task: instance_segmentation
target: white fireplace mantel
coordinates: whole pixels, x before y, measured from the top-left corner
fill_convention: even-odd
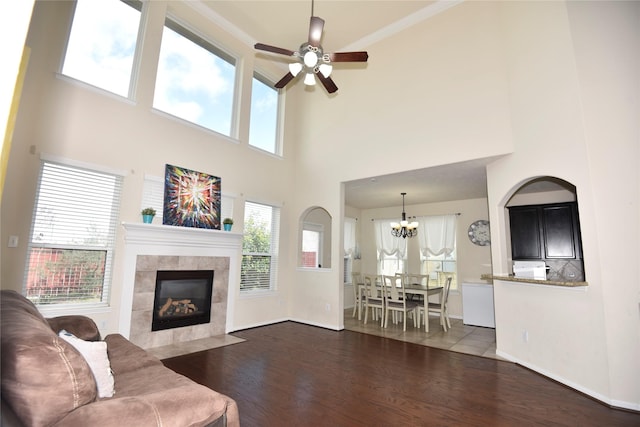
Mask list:
[[[161,225],[138,223],[129,223],[123,222],[122,224],[126,231],[125,238],[126,245],[150,245],[148,246],[172,244],[176,246],[203,247],[207,248],[212,247],[239,249],[242,243],[242,234],[238,233],[217,230]]]
[[[134,286],[136,271],[136,260],[139,255],[229,257],[229,273],[226,332],[233,330],[232,318],[236,292],[240,280],[239,275],[240,270],[242,239],[243,235],[239,233],[216,230],[151,224],[123,222],[125,247],[125,256],[123,272],[123,284],[119,325],[119,333],[128,338],[130,333]]]

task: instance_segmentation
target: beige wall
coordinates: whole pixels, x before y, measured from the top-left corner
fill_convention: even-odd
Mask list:
[[[137,221],[144,172],[158,177],[167,162],[223,176],[223,190],[240,195],[236,210],[247,197],[283,204],[279,290],[266,298],[236,299],[234,326],[240,328],[289,318],[340,330],[343,324],[344,293],[342,287],[342,218],[345,214],[343,181],[491,156],[505,156],[488,167],[488,213],[492,226],[491,264],[495,273],[508,273],[503,205],[522,182],[538,176],[557,176],[577,186],[588,289],[573,290],[496,282],[495,287],[498,352],[609,403],[640,410],[640,373],[639,266],[638,100],[639,2],[466,2],[394,36],[367,47],[370,57],[366,68],[334,71],[341,91],[333,97],[321,90],[309,91],[299,84],[287,88],[286,147],[284,160],[265,156],[247,147],[248,107],[240,110],[239,141],[232,141],[160,116],[150,110],[153,78],[164,4],[155,1],[142,70],[145,78],[134,104],[106,96],[55,76],[66,30],[65,2],[38,2],[37,31],[30,36],[32,59],[15,136],[2,206],[2,239],[18,234],[23,243],[19,249],[2,251],[2,287],[19,289],[38,169],[38,153],[45,152],[127,171],[122,221]],[[317,271],[297,270],[297,226],[301,213],[312,206],[322,206],[332,215],[332,269]],[[210,24],[205,29],[244,57],[243,100],[248,99],[254,56],[250,47],[237,43]],[[484,271],[487,255],[461,243],[470,260],[461,278],[472,278]],[[117,315],[103,314],[110,330],[117,329]],[[479,205],[461,223],[483,218]],[[369,260],[363,243],[361,267]],[[127,284],[115,282],[115,296]],[[527,344],[521,338],[525,328],[530,335]],[[359,223],[361,239],[364,235],[365,219]],[[391,150],[409,155],[390,156]]]
[[[505,224],[504,204],[522,181],[548,174],[564,179],[577,187],[587,288],[577,289],[522,285],[499,281],[495,283],[495,295],[498,353],[612,404],[640,409],[640,364],[640,335],[638,313],[638,123],[638,58],[640,3],[569,2],[505,4],[508,62],[515,154],[488,166],[489,203],[493,237],[492,255],[495,273],[508,273],[506,229],[495,225]],[[539,32],[539,22],[545,22],[545,32]]]
[[[14,95],[20,72],[24,48],[24,41],[26,37],[30,18],[35,0],[26,0],[12,6],[11,13],[3,13],[0,17],[0,37],[4,40],[1,51],[4,65],[0,71],[0,135],[2,139],[0,143],[0,197],[2,197],[11,144],[11,139],[19,102],[19,94]],[[28,51],[24,53],[28,59]]]

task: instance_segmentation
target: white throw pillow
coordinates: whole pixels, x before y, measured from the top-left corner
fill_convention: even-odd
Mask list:
[[[107,346],[106,342],[102,341],[91,342],[80,339],[65,330],[60,330],[59,336],[76,348],[80,352],[87,362],[94,375],[97,385],[99,398],[114,396],[114,379],[107,353]]]

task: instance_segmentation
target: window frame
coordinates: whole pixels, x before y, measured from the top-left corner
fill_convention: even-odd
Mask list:
[[[156,64],[157,68],[155,76],[155,88],[151,102],[153,111],[184,123],[215,134],[237,141],[239,133],[239,108],[241,69],[242,59],[234,54],[228,49],[224,47],[212,37],[207,35],[173,12],[169,10],[166,14],[162,28],[162,33],[167,28],[171,30],[195,45],[207,51],[211,54],[233,67],[234,71],[233,81],[231,85],[231,99],[229,123],[229,134],[177,115],[173,112],[167,111],[156,105],[156,100],[158,80],[158,73],[160,69],[161,61],[162,41]]]
[[[387,275],[404,274],[406,273],[406,268],[409,251],[408,247],[404,257],[399,256],[399,252],[396,252],[392,255],[388,255],[382,251],[378,251],[378,273],[383,275]],[[395,263],[397,267],[401,267],[393,272],[387,271],[385,274],[385,262],[391,263]]]
[[[252,100],[250,103],[250,117],[248,142],[248,146],[253,149],[279,157],[283,157],[283,134],[282,130],[284,126],[284,102],[285,98],[283,90],[275,88],[275,82],[264,73],[254,69],[252,80]],[[253,116],[253,86],[254,80],[257,80],[266,86],[272,88],[276,94],[277,99],[275,123],[274,146],[274,150],[272,151],[266,150],[258,146],[251,143],[251,131]]]
[[[124,179],[126,172],[112,169],[98,165],[89,164],[72,160],[43,154],[41,158],[41,162],[30,228],[22,285],[23,294],[28,295],[27,291],[32,248],[41,248],[71,250],[105,250],[106,256],[102,286],[102,297],[100,302],[78,302],[70,301],[48,304],[40,304],[33,302],[44,315],[56,315],[80,313],[95,313],[109,310],[114,279],[114,264],[117,234],[122,200]],[[69,169],[80,174],[84,173],[88,175],[110,175],[114,180],[114,191],[111,195],[113,200],[109,216],[108,235],[104,246],[88,244],[46,242],[38,244],[33,239],[39,207],[41,202],[43,173],[47,165]]]
[[[130,100],[134,100],[137,87],[141,58],[143,40],[144,26],[148,9],[147,2],[142,0],[117,0],[140,12],[140,16],[136,33],[135,47],[133,52],[131,68],[129,72],[129,79],[127,92],[126,94],[115,92],[112,89],[98,85],[94,82],[87,81],[82,78],[65,73],[64,70],[69,49],[74,22],[76,18],[77,0],[74,2],[66,37],[65,43],[58,70],[58,76],[110,95]]]
[[[421,274],[429,274],[429,281],[430,285],[436,284],[440,286],[444,286],[445,281],[448,276],[452,276],[452,280],[450,290],[458,292],[460,288],[457,277],[458,277],[457,270],[458,265],[457,260],[457,241],[456,244],[456,248],[452,254],[448,256],[444,254],[437,256],[431,256],[433,255],[424,256],[421,252],[420,257],[420,266]],[[451,263],[454,267],[452,271],[444,268],[444,263]],[[429,267],[430,263],[439,263],[439,267],[430,270]]]
[[[279,257],[279,241],[281,212],[281,208],[273,204],[250,200],[246,200],[244,206],[244,222],[243,241],[239,290],[241,296],[254,295],[258,295],[277,291],[277,284]],[[255,205],[261,208],[271,208],[271,214],[269,252],[251,252],[245,251],[245,240],[248,229],[247,225],[249,221],[247,205]],[[264,287],[254,287],[244,288],[247,284],[243,282],[245,256],[253,256],[270,257],[269,285],[268,288]]]

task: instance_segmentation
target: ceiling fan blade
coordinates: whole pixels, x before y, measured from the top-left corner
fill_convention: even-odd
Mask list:
[[[287,49],[272,46],[260,43],[256,43],[254,46],[255,49],[261,50],[273,53],[281,54],[283,55],[290,56],[294,55],[294,51]]]
[[[327,91],[329,93],[333,93],[337,91],[338,89],[337,85],[335,84],[331,78],[332,77],[324,77],[321,72],[316,74],[316,75]]]
[[[365,51],[358,51],[356,52],[337,52],[329,54],[329,58],[331,62],[367,62],[368,58],[368,53]]]
[[[313,46],[316,47],[320,45],[320,41],[322,36],[323,29],[325,21],[321,18],[313,16],[310,19],[309,36],[308,43]]]
[[[295,76],[290,72],[288,72],[285,76],[274,85],[275,87],[280,89],[285,87]]]

